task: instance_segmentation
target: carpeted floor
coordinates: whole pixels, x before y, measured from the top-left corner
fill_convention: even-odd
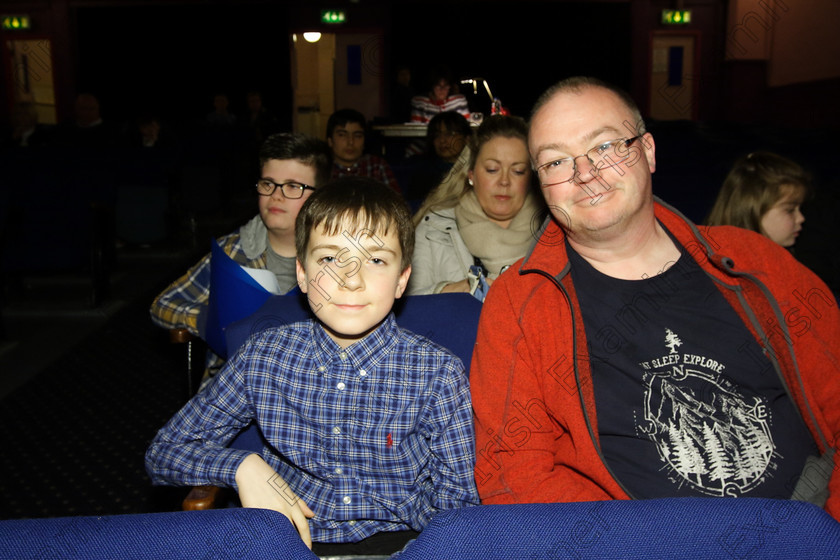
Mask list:
[[[13,518],[136,513],[177,509],[185,489],[152,489],[144,471],[143,458],[146,446],[157,430],[183,403],[185,396],[184,349],[171,346],[162,330],[154,326],[148,318],[148,304],[155,293],[151,291],[127,304],[41,373],[5,397],[0,403],[0,449],[0,518]],[[50,346],[50,339],[41,342]]]
[[[2,312],[6,337],[0,355],[0,519],[139,513],[177,510],[188,489],[152,487],[144,470],[144,452],[153,435],[187,399],[186,347],[169,343],[167,332],[151,323],[148,310],[153,297],[197,260],[213,236],[232,230],[239,217],[208,226],[212,230],[200,235],[207,243],[190,242],[149,249],[120,249],[107,301],[92,309],[71,279],[50,279],[45,286],[34,281],[13,300],[7,300]]]

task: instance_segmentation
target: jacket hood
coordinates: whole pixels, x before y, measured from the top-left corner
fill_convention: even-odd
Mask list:
[[[262,220],[261,216],[258,214],[239,229],[241,247],[246,256],[250,260],[254,260],[262,256],[268,246],[267,235],[267,230]]]

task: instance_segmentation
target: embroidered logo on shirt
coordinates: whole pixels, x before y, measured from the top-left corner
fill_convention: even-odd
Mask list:
[[[392,433],[388,433],[386,439],[386,447],[391,448],[393,445]]]

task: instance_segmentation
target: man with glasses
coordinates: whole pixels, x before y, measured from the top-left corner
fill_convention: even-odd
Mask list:
[[[281,133],[270,136],[262,144],[259,154],[262,174],[256,184],[259,213],[236,231],[220,238],[217,242],[227,255],[245,267],[270,270],[274,273],[283,292],[293,289],[297,284],[295,266],[295,221],[300,208],[316,187],[327,182],[330,175],[330,156],[328,147],[323,141],[300,134]],[[203,338],[206,324],[210,289],[210,253],[157,296],[150,309],[152,320],[163,328],[185,328],[195,335]],[[221,358],[208,350],[206,380],[214,375],[224,362]]]
[[[539,99],[531,116],[529,152],[551,213],[532,252],[494,283],[483,307],[471,375],[477,442],[476,480],[483,503],[556,502],[683,496],[747,496],[807,500],[825,507],[835,518],[840,518],[840,483],[833,454],[840,432],[840,313],[827,286],[786,251],[757,233],[730,227],[699,228],[652,195],[652,175],[656,166],[654,138],[647,132],[635,103],[624,93],[593,78],[570,78],[554,86]]]

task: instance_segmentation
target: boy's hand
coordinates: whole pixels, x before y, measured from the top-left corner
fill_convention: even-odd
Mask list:
[[[268,509],[280,512],[290,520],[300,535],[306,546],[311,549],[312,543],[309,527],[307,519],[313,517],[314,513],[308,507],[291,489],[287,483],[258,455],[252,453],[240,465],[235,474],[235,478],[242,507]]]

